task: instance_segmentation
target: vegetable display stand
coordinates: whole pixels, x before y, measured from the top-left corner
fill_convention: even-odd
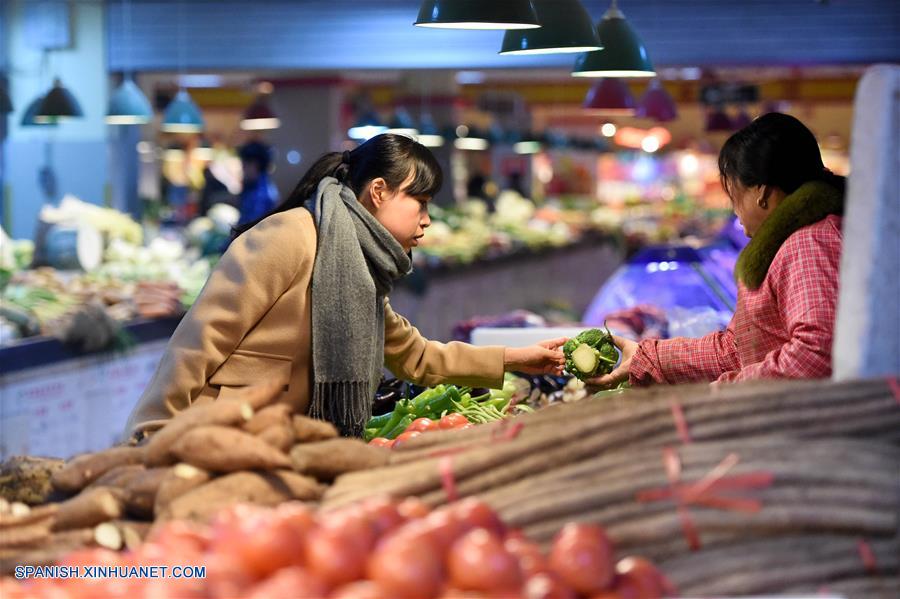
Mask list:
[[[555,407],[463,431],[436,431],[411,440],[393,450],[389,467],[341,476],[325,495],[324,506],[334,508],[376,495],[417,496],[432,507],[473,495],[488,502],[505,521],[545,547],[567,521],[601,524],[619,549],[653,559],[686,596],[719,596],[846,589],[897,588],[900,563],[900,403],[897,380],[834,382],[820,381],[770,381],[711,388],[707,385],[636,390]],[[870,596],[864,590],[850,593],[850,598]]]
[[[575,314],[582,314],[596,291],[624,260],[624,249],[611,237],[594,235],[568,246],[523,252],[465,265],[417,268],[410,280],[395,288],[390,299],[394,310],[410,319],[426,338],[442,341],[452,340],[452,328],[456,323],[480,314],[498,314],[521,308],[532,309],[563,300],[568,303]]]
[[[154,320],[137,321],[124,328],[136,344],[124,352],[106,351],[88,354],[76,352],[55,339],[44,337],[29,338],[0,349],[0,461],[12,455],[28,454],[66,458],[80,452],[101,450],[116,442],[122,434],[127,418],[157,366],[168,340],[178,323],[178,317]]]

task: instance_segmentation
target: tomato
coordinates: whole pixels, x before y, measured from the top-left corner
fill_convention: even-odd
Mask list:
[[[379,537],[392,530],[400,526],[405,522],[405,518],[399,512],[397,503],[386,497],[381,497],[368,500],[362,504],[362,510],[366,517],[372,525],[376,536]]]
[[[289,567],[281,570],[269,578],[253,587],[247,595],[248,599],[270,599],[276,597],[325,597],[328,589],[322,581],[308,571],[298,567]]]
[[[424,535],[413,538],[410,530],[405,527],[383,542],[369,560],[367,568],[368,577],[387,592],[388,597],[407,597],[414,598],[435,596],[440,588],[444,579],[442,553],[433,539]]]
[[[506,550],[498,537],[486,529],[478,528],[467,533],[453,544],[448,555],[448,569],[452,584],[464,590],[493,591],[517,589],[521,583],[522,578],[517,559]]]
[[[559,576],[549,573],[542,573],[531,576],[527,578],[523,587],[523,591],[524,599],[575,599],[578,597],[573,590],[563,582]]]
[[[464,425],[455,427],[458,430],[464,430],[474,428],[474,424],[470,422]]]
[[[608,589],[612,583],[615,572],[613,562],[613,547],[605,533],[600,527],[584,524],[570,523],[563,528],[554,540],[550,556],[550,564],[553,571],[560,575],[565,582],[580,594],[588,595]]]
[[[437,430],[439,426],[438,422],[427,417],[424,417],[413,420],[407,428],[405,432],[426,432],[432,430]]]
[[[658,599],[664,596],[664,579],[660,571],[646,558],[632,556],[621,559],[615,566],[616,576],[614,590],[624,599]]]
[[[451,513],[468,529],[480,528],[484,528],[501,538],[505,536],[506,530],[505,524],[501,520],[494,510],[485,502],[479,499],[472,497],[468,497],[450,506]]]
[[[273,517],[281,522],[287,527],[291,529],[295,534],[305,536],[316,526],[315,516],[311,509],[306,505],[300,502],[287,502],[279,506],[274,512]]]
[[[372,581],[365,580],[351,583],[343,586],[337,589],[330,595],[330,599],[383,599],[389,596],[385,590]],[[302,595],[291,594],[290,597],[299,597]]]
[[[362,578],[365,572],[366,558],[367,552],[357,539],[353,538],[352,533],[336,528],[320,528],[313,531],[307,539],[305,554],[306,564],[310,571],[330,587],[339,586]]]
[[[399,514],[408,520],[427,517],[431,510],[427,504],[417,497],[408,497],[399,503],[397,507]]]
[[[399,435],[392,443],[391,448],[398,447],[406,441],[422,435],[423,433],[419,431],[413,431],[407,430]]]
[[[467,418],[461,414],[457,413],[449,413],[442,417],[438,423],[438,428],[443,429],[454,429],[469,424],[469,422]]]
[[[423,522],[422,527],[435,541],[439,549],[443,552],[448,551],[453,544],[466,530],[461,523],[449,509],[445,508],[433,512],[426,517]]]
[[[504,545],[507,551],[519,560],[520,569],[525,577],[532,577],[549,571],[549,566],[545,557],[537,544],[520,537],[515,536],[506,538]]]
[[[393,440],[382,437],[377,437],[370,440],[368,444],[372,446],[379,447],[383,447],[390,448],[393,444]]]

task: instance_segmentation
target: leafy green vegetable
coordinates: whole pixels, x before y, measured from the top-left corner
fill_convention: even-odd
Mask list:
[[[613,341],[612,336],[609,332],[594,328],[583,331],[565,343],[563,349],[566,359],[566,370],[578,379],[583,380],[606,374],[612,371],[618,361],[619,356]]]

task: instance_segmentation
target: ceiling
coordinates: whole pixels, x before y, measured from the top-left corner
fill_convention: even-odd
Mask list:
[[[466,68],[495,69],[570,68],[573,56],[517,57],[497,56],[503,32],[443,31],[412,27],[418,10],[419,0],[142,0],[129,1],[131,26],[125,29],[121,0],[109,0],[109,65],[111,70],[222,70],[295,69],[310,70]],[[622,0],[618,4],[643,39],[656,66],[811,65],[837,65],[900,62],[900,2],[893,0]],[[593,18],[598,21],[609,4],[605,0],[582,0]]]

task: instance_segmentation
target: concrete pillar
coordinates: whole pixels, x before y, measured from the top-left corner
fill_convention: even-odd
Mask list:
[[[6,181],[10,221],[7,225],[13,237],[32,237],[40,208],[44,203],[58,201],[65,193],[71,193],[86,201],[103,204],[107,195],[108,174],[107,133],[104,118],[108,100],[108,83],[106,69],[105,7],[102,0],[84,0],[63,3],[67,7],[70,42],[67,47],[45,53],[35,45],[32,27],[40,16],[28,11],[47,6],[25,0],[4,0],[0,5],[6,12],[11,97],[15,110],[10,116],[8,139],[6,143]],[[56,75],[77,99],[85,117],[50,127],[20,127],[23,113],[31,102],[50,88]]]

